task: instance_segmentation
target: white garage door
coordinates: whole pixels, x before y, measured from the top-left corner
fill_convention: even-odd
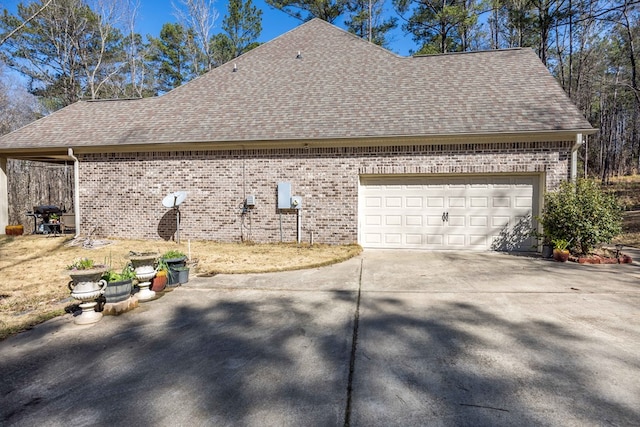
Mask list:
[[[415,248],[424,249],[531,250],[533,240],[530,235],[533,215],[537,215],[538,185],[539,176],[471,176],[462,177],[362,177],[359,198],[359,228],[361,246],[368,248]]]

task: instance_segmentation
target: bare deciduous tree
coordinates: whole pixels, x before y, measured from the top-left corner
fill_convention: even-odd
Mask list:
[[[219,15],[214,6],[214,0],[180,0],[177,4],[172,2],[176,17],[184,27],[191,30],[194,35],[193,45],[194,64],[200,68],[195,70],[196,74],[200,74],[211,69],[215,66],[214,55],[212,44],[212,32],[215,27]]]

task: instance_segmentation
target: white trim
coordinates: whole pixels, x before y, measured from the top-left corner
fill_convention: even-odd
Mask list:
[[[5,228],[8,224],[9,215],[8,206],[8,195],[7,172],[7,158],[0,157],[0,234],[5,234]]]
[[[366,136],[362,137],[273,140],[228,140],[212,141],[208,140],[194,141],[182,141],[113,145],[96,145],[74,146],[75,154],[98,154],[144,152],[197,151],[209,151],[243,149],[243,150],[285,148],[297,148],[302,149],[340,147],[375,147],[413,145],[423,145],[485,143],[540,142],[576,141],[578,135],[594,133],[597,129],[577,129],[575,130],[515,132],[471,133],[421,135]],[[23,147],[10,149],[0,148],[0,155],[18,158],[32,158],[36,160],[40,158],[64,159],[65,155],[60,148],[33,148]]]
[[[80,233],[80,209],[79,190],[80,186],[79,181],[79,162],[78,158],[74,156],[73,148],[68,148],[68,155],[74,162],[74,204],[75,226],[75,230],[76,230],[74,238],[79,237]]]
[[[576,142],[572,148],[571,159],[570,173],[570,177],[571,181],[575,181],[577,177],[577,166],[578,160],[577,155],[577,151],[583,144],[583,136],[580,132],[576,136]]]

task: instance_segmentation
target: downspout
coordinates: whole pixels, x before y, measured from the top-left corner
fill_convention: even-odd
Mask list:
[[[580,132],[576,136],[576,142],[573,146],[571,156],[571,163],[570,178],[572,182],[575,182],[577,177],[577,165],[578,161],[577,152],[579,148],[583,145],[583,136]]]
[[[78,238],[80,234],[80,213],[79,190],[79,158],[75,157],[72,148],[68,148],[68,155],[74,162],[74,205],[75,225],[76,233],[74,238]]]

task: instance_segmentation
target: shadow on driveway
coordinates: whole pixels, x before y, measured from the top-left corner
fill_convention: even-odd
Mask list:
[[[537,259],[493,254],[473,254],[366,251],[362,256],[338,265],[305,271],[197,279],[131,312],[85,327],[74,325],[70,316],[55,319],[0,343],[0,425],[81,425],[342,426],[424,425],[637,425],[640,415],[640,318],[640,292],[637,266],[570,266]],[[352,338],[357,323],[357,340],[353,354]],[[349,396],[350,362],[354,362]]]

